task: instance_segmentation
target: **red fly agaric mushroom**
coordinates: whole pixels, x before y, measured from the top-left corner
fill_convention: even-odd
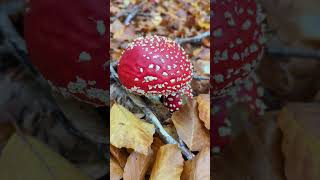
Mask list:
[[[252,113],[254,117],[263,114],[266,108],[266,107],[261,99],[263,95],[263,88],[258,85],[258,78],[253,74],[248,77],[242,81],[241,85],[237,86],[238,87],[232,89],[234,92],[229,95],[213,99],[213,105],[211,113],[211,117],[214,119],[211,129],[213,129],[211,139],[211,144],[214,152],[220,152],[225,146],[231,142],[231,123],[229,120],[230,109],[234,104],[240,103],[247,107],[248,111]]]
[[[179,44],[165,37],[155,35],[155,36],[140,37],[134,40],[123,53],[119,62],[118,71],[120,81],[125,88],[131,92],[142,95],[150,95],[163,96],[165,105],[169,108],[171,112],[177,110],[181,105],[181,95],[184,94],[192,98],[192,90],[189,83],[192,81],[193,69],[192,64],[184,50]]]
[[[166,96],[163,96],[163,103],[165,107],[169,108],[171,112],[178,111],[181,106],[183,102],[181,95],[178,93],[174,93]]]
[[[255,0],[242,0],[222,1],[213,1],[213,20],[212,29],[214,56],[213,61],[212,72],[213,87],[212,92],[214,96],[221,96],[227,93],[228,90],[243,79],[254,70],[262,57],[264,48],[263,24],[264,16],[261,11]]]
[[[103,106],[107,104],[108,96],[108,86],[109,80],[107,62],[109,45],[108,41],[107,22],[107,3],[104,1],[96,1],[84,0],[78,1],[74,0],[68,1],[36,0],[30,0],[28,10],[25,17],[25,37],[30,57],[32,62],[53,87],[65,95],[69,95],[96,106]]]

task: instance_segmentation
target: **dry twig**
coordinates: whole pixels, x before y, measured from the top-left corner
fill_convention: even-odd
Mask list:
[[[203,33],[202,33],[193,37],[183,38],[179,38],[175,39],[176,42],[180,44],[189,43],[197,43],[201,42],[204,38],[206,38],[210,36],[210,32],[208,31]]]
[[[124,22],[125,25],[129,25],[131,21],[132,20],[133,20],[136,15],[137,15],[141,8],[143,4],[141,3],[142,4],[135,5],[132,9],[131,11],[126,18]]]
[[[268,45],[266,49],[266,54],[269,55],[279,57],[293,57],[311,59],[316,59],[320,60],[320,51],[318,50],[303,48],[296,48],[283,46],[275,47]]]

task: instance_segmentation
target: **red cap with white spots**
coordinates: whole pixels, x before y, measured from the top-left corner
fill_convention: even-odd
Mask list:
[[[234,84],[238,84],[249,74],[254,70],[262,57],[264,47],[263,24],[264,16],[261,11],[255,0],[233,0],[229,1],[225,0],[213,1],[213,15],[212,34],[214,43],[213,44],[213,61],[212,72],[213,95],[217,97],[220,96],[225,95]]]
[[[211,136],[211,147],[213,148],[213,152],[218,153],[224,149],[224,147],[230,143],[232,139],[231,134],[232,133],[231,129],[232,125],[228,118],[232,112],[229,111],[231,107],[237,103],[241,103],[245,105],[250,113],[254,116],[262,115],[265,111],[266,107],[261,98],[263,94],[264,89],[258,85],[258,78],[253,74],[248,77],[242,81],[241,85],[237,86],[232,89],[233,93],[230,93],[230,95],[214,99],[212,108],[211,113],[211,117],[214,121],[211,123],[212,127]]]
[[[173,95],[177,96],[181,93],[192,97],[190,83],[192,79],[193,71],[192,64],[184,50],[180,45],[165,37],[155,35],[155,36],[140,37],[134,40],[123,53],[119,63],[118,70],[119,78],[123,86],[131,92],[143,95],[153,95],[166,96]]]
[[[165,107],[169,108],[170,112],[178,111],[182,105],[183,101],[181,96],[178,92],[178,94],[174,93],[166,96],[163,96],[163,103]]]
[[[108,104],[109,92],[109,79],[107,63],[109,45],[108,41],[107,14],[107,3],[104,1],[79,1],[75,0],[65,1],[39,0],[30,0],[29,7],[25,17],[25,22],[24,33],[32,63],[33,63],[54,88],[65,95],[69,95],[96,106],[103,106]]]

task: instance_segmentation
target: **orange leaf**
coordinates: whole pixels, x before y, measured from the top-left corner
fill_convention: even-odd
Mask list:
[[[110,160],[110,180],[120,180],[123,176],[123,170],[113,157],[111,155]]]
[[[119,149],[112,145],[110,145],[110,152],[111,154],[114,158],[119,164],[122,168],[124,168],[127,160],[128,154],[124,149]]]
[[[199,118],[204,122],[204,126],[208,129],[210,129],[210,98],[209,94],[200,94],[197,98],[199,114]]]
[[[150,178],[150,180],[164,180],[168,179],[173,180],[180,180],[180,177],[183,170],[183,164],[184,160],[183,160],[181,152],[176,144],[168,144],[163,146],[158,150],[158,152],[156,158],[156,160],[154,164]]]
[[[199,117],[198,108],[196,100],[191,100],[193,101],[190,101],[186,104],[178,111],[173,113],[172,120],[175,126],[177,131],[180,138],[184,141],[191,151],[199,151],[203,148],[210,145],[210,136],[209,132],[204,126],[202,122]]]
[[[207,147],[203,149],[202,149],[198,155],[193,159],[185,162],[184,169],[183,174],[182,172],[181,180],[210,180],[210,149],[211,148]]]
[[[151,161],[153,154],[153,152],[150,148],[148,155],[144,155],[136,152],[132,152],[128,158],[127,160],[127,164],[125,165],[123,177],[126,180],[143,180],[145,179],[145,175],[151,163]]]
[[[279,118],[279,124],[281,129],[283,133],[282,150],[284,156],[285,172],[286,177],[291,180],[310,179],[320,179],[320,173],[319,169],[320,161],[320,156],[319,152],[320,148],[320,118],[320,105],[316,103],[294,103],[286,106],[281,112]]]

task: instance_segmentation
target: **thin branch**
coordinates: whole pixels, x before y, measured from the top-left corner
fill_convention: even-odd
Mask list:
[[[178,144],[181,150],[183,155],[189,160],[193,158],[194,156],[188,149],[185,145],[178,142],[169,134],[165,130],[160,122],[153,112],[146,106],[143,107],[139,106],[146,115],[147,119],[148,119],[155,125],[157,133],[158,133],[167,144]],[[111,77],[118,83],[120,84],[118,77],[118,75],[113,66],[111,64],[110,69]],[[129,96],[132,101],[134,104],[135,102],[135,101],[131,99],[131,97]],[[127,93],[126,91],[123,92]]]
[[[194,81],[195,80],[200,80],[198,81],[205,80],[210,80],[210,77],[203,76],[199,76],[195,74],[193,76]]]
[[[266,54],[269,55],[279,57],[294,57],[310,59],[316,59],[320,60],[320,51],[318,50],[303,48],[297,48],[282,46],[275,47],[268,45],[266,49]]]
[[[133,7],[131,12],[129,13],[124,22],[125,25],[129,25],[132,19],[135,19],[133,18],[137,15],[141,8],[143,4],[142,3],[138,5],[136,5]]]
[[[208,31],[206,32],[205,32],[201,34],[197,35],[193,37],[183,38],[179,38],[175,39],[176,42],[180,44],[189,43],[197,43],[201,42],[204,38],[206,38],[210,36],[210,32]]]

